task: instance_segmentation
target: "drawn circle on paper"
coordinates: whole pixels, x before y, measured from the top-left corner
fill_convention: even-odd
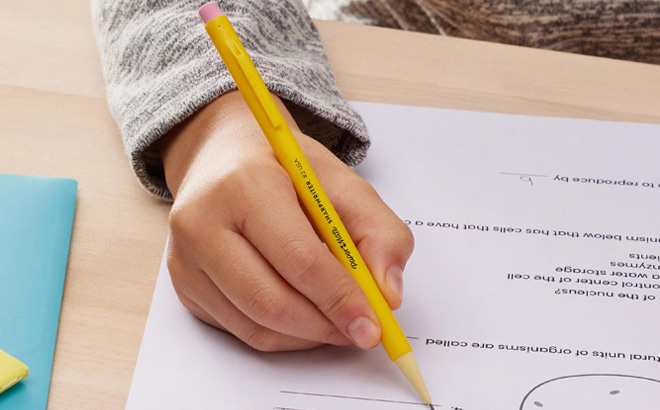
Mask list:
[[[582,374],[557,377],[538,384],[525,395],[520,405],[519,410],[537,410],[541,407],[545,410],[582,410],[586,408],[596,408],[600,410],[618,410],[622,408],[634,408],[638,410],[655,410],[660,402],[660,380],[641,376],[614,374]]]

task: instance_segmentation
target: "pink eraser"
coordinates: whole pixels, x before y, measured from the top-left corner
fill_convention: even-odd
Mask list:
[[[199,14],[205,24],[214,18],[219,16],[223,14],[221,10],[216,2],[209,2],[201,7],[199,10]]]

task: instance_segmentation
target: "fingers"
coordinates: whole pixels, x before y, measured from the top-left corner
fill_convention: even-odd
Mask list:
[[[328,151],[316,141],[308,137],[303,137],[300,141],[304,151],[311,153],[308,157],[313,169],[321,170],[317,175],[346,227],[390,307],[396,309],[401,306],[403,287],[402,272],[414,248],[414,238],[411,231],[383,201],[369,184],[333,155],[323,155],[322,151]]]
[[[283,181],[280,185],[276,180],[267,186],[275,192],[262,192],[263,196],[270,198],[267,208],[255,202],[242,213],[242,218],[237,224],[245,238],[253,244],[284,280],[313,303],[334,325],[356,345],[363,348],[370,348],[378,344],[380,337],[380,325],[376,316],[359,286],[341,264],[328,250],[319,239],[299,205],[295,196],[282,194],[282,190],[292,190],[290,181]]]
[[[180,270],[172,268],[173,282],[182,302],[203,321],[225,329],[259,350],[286,350],[308,348],[322,343],[345,344],[349,341],[363,348],[375,347],[380,338],[380,325],[364,294],[352,277],[320,240],[300,206],[288,176],[270,155],[244,158],[222,163],[226,165],[216,170],[217,158],[206,159],[183,181],[170,216],[171,237],[180,239],[178,249],[193,261]],[[309,156],[320,158],[319,174],[325,176],[322,181],[390,306],[396,309],[401,303],[401,273],[412,251],[412,236],[409,230],[380,199],[370,186],[314,141],[316,151]],[[186,266],[197,266],[200,270],[185,270]]]
[[[202,271],[183,267],[174,267],[172,263],[168,263],[173,282],[180,300],[194,315],[209,324],[231,333],[256,350],[265,351],[281,351],[310,349],[319,346],[321,343],[286,335],[260,325],[253,321],[232,304]]]
[[[261,326],[298,338],[323,343],[346,345],[351,343],[332,322],[321,313],[313,303],[301,294],[282,278],[253,246],[241,235],[233,231],[225,230],[217,234],[213,239],[213,251],[209,259],[203,267],[208,276],[227,299],[246,316]]]
[[[342,195],[335,195],[334,205],[378,285],[383,295],[392,309],[398,309],[402,304],[403,284],[402,273],[414,248],[414,238],[410,229],[382,200],[373,188],[364,180],[353,174],[353,178],[344,178],[340,181],[341,185],[330,183],[332,192],[342,192]]]

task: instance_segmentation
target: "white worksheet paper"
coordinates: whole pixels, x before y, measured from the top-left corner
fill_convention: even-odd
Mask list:
[[[373,142],[365,161],[356,168],[414,233],[417,247],[404,272],[404,305],[395,313],[411,344],[437,410],[581,410],[658,409],[660,405],[660,167],[660,126],[655,125],[519,116],[367,103],[352,103],[366,122]],[[387,410],[424,408],[419,398],[380,346],[367,352],[354,348],[324,347],[305,352],[261,353],[194,318],[177,299],[164,262],[161,267],[127,405],[128,410],[230,409],[317,410],[344,409]]]

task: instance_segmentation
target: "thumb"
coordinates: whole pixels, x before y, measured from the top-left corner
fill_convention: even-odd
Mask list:
[[[414,248],[414,236],[409,228],[381,199],[372,187],[365,182],[359,189],[351,190],[351,195],[346,195],[335,205],[345,225],[372,274],[381,292],[392,310],[401,307],[403,288],[403,271]]]
[[[413,236],[409,228],[397,218],[395,223],[385,227],[382,220],[374,230],[362,238],[357,246],[384,297],[392,310],[397,309],[401,306],[403,291],[403,272],[414,247],[414,241]]]

